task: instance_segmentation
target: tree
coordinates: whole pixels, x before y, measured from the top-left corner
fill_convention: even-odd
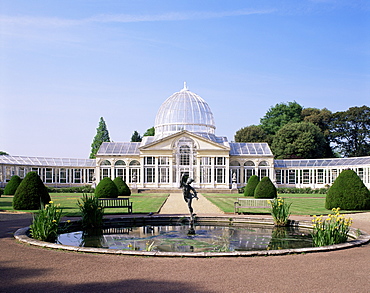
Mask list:
[[[325,157],[334,157],[333,149],[331,148],[330,143],[330,123],[332,119],[333,113],[327,109],[326,108],[319,110],[321,109],[313,108],[306,108],[304,109],[303,109],[301,114],[303,119],[303,121],[312,123],[319,127],[324,135],[326,141],[324,158]]]
[[[9,154],[3,151],[0,151],[0,155],[9,155]]]
[[[281,159],[303,158],[307,159],[312,158],[320,158],[324,157],[326,144],[325,138],[318,126],[308,122],[301,122],[299,123],[295,123],[287,124],[278,131],[274,138],[271,148],[276,158]]]
[[[289,123],[301,122],[302,120],[301,114],[302,110],[302,106],[298,104],[299,103],[295,102],[288,102],[287,104],[283,103],[277,104],[269,109],[263,118],[260,119],[260,124],[264,131],[269,135],[275,135],[280,128]]]
[[[260,125],[252,125],[242,128],[236,132],[235,137],[234,135],[235,142],[266,142],[267,140],[267,135]]]
[[[370,209],[370,192],[356,173],[352,170],[343,170],[336,179],[333,184],[329,189],[326,196],[326,200],[325,205],[326,209],[339,208],[346,210],[366,210]]]
[[[118,196],[118,189],[115,183],[109,177],[105,177],[100,181],[95,190],[95,196],[99,198],[117,198]]]
[[[4,189],[4,195],[14,195],[16,191],[22,180],[19,176],[15,175],[13,176],[12,176],[10,180],[7,184]]]
[[[146,130],[146,132],[142,135],[145,136],[154,136],[155,134],[155,130],[154,126],[150,128]]]
[[[330,126],[330,140],[334,143],[341,154],[346,157],[357,156],[370,156],[370,108],[366,106],[360,107],[351,107],[346,111],[334,113]]]
[[[16,210],[36,210],[41,208],[41,204],[45,205],[50,202],[50,196],[45,186],[36,171],[34,171],[27,173],[27,174],[17,189],[14,195],[13,200],[13,208]]]
[[[257,198],[276,198],[277,196],[277,190],[273,183],[272,182],[269,177],[263,177],[260,181],[256,187],[254,194],[254,197]]]
[[[141,142],[142,140],[142,138],[139,133],[135,130],[132,135],[131,140],[131,142]]]
[[[125,182],[121,177],[116,177],[113,181],[117,187],[118,189],[118,196],[121,196],[126,197],[131,195],[131,192],[128,186]]]
[[[98,151],[100,147],[103,142],[110,142],[110,139],[108,130],[105,122],[102,116],[100,119],[98,128],[97,129],[96,128],[97,132],[95,136],[91,145],[91,148],[90,159],[92,159],[96,158],[96,154]]]
[[[252,175],[248,180],[247,184],[244,189],[244,196],[246,196],[253,197],[254,195],[255,190],[259,182],[259,179],[257,175]]]
[[[330,134],[330,124],[333,114],[332,112],[325,108],[321,109],[322,110],[315,108],[306,108],[302,110],[301,115],[303,119],[303,121],[312,123],[319,127],[324,135],[327,136]]]

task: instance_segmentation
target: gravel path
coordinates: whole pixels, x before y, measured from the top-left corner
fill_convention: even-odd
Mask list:
[[[159,214],[189,214],[187,203],[184,201],[182,193],[174,193],[170,194],[167,200],[161,209]],[[213,204],[202,195],[198,193],[199,200],[193,199],[192,204],[193,210],[194,208],[194,213],[199,214],[224,214],[218,207]]]
[[[187,292],[215,293],[222,292],[370,292],[370,244],[350,249],[329,252],[267,257],[232,258],[172,258],[136,257],[117,255],[88,254],[46,249],[18,243],[12,236],[17,228],[28,226],[31,222],[31,214],[18,214],[0,213],[0,292],[149,292],[160,292],[164,293]],[[370,233],[370,213],[353,215],[354,226]],[[308,217],[300,216],[293,219],[308,219]]]

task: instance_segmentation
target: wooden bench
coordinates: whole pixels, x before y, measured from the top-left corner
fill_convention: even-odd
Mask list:
[[[249,209],[258,208],[262,209],[271,208],[271,204],[269,203],[270,199],[264,199],[244,198],[238,198],[236,202],[234,202],[234,213],[239,214],[241,213],[240,209]]]
[[[129,198],[99,198],[99,201],[103,208],[126,208],[128,209],[128,213],[131,214],[132,212],[132,203]]]

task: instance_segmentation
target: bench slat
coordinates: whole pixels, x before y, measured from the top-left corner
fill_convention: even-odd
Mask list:
[[[132,202],[130,202],[129,198],[99,198],[99,202],[101,203],[102,207],[107,208],[126,208],[128,209],[128,213],[132,213]]]
[[[271,206],[269,202],[269,199],[252,199],[242,198],[238,198],[238,201],[234,203],[234,212],[236,213],[240,213],[240,209],[263,208],[270,208]]]

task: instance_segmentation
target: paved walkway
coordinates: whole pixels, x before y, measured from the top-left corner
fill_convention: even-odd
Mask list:
[[[167,200],[161,209],[159,214],[189,214],[189,212],[187,204],[184,200],[182,193],[174,193],[169,196]],[[194,208],[194,213],[199,214],[197,215],[204,214],[217,214],[219,215],[224,213],[217,207],[213,204],[202,195],[198,193],[199,200],[193,199],[192,204],[193,210]]]
[[[14,231],[31,223],[31,214],[20,214],[0,213],[0,292],[89,292],[159,292],[164,293],[187,292],[213,293],[236,292],[370,292],[370,244],[354,248],[329,252],[267,257],[195,258],[176,258],[136,257],[117,255],[88,254],[46,249],[18,243],[13,237]],[[370,213],[354,215],[354,226],[370,233]],[[196,209],[197,202],[193,204]]]

